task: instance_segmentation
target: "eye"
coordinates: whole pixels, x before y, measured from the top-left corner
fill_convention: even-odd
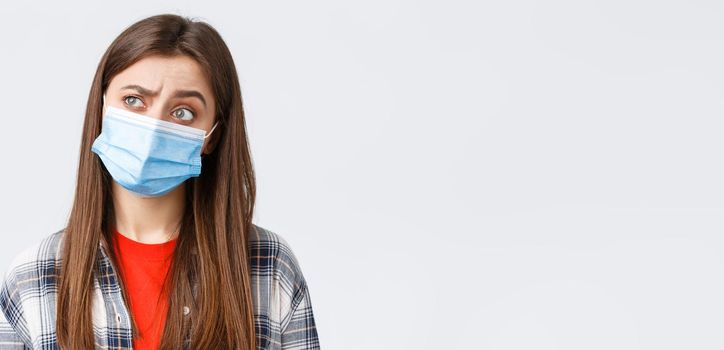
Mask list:
[[[135,108],[138,107],[143,107],[143,101],[139,98],[135,96],[131,95],[124,97],[124,102],[128,105]]]
[[[194,119],[194,116],[193,111],[187,108],[181,108],[172,112],[173,117],[180,120],[186,121],[190,121]]]

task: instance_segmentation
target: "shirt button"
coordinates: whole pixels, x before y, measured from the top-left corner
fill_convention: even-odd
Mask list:
[[[183,309],[183,311],[184,315],[188,315],[190,312],[190,310],[188,306],[184,306]]]
[[[116,314],[116,318],[117,322],[119,322],[120,324],[121,320],[121,316],[120,314]]]

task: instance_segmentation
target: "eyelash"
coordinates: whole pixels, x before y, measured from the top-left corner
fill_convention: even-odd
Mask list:
[[[190,120],[186,120],[180,119],[174,116],[173,115],[174,113],[177,109],[172,112],[172,115],[173,118],[183,122],[189,122],[193,121],[196,117],[196,111],[192,108],[185,106],[184,106],[178,109],[188,109],[193,115],[192,119]],[[139,108],[141,107],[132,106],[126,102],[129,97],[132,97],[137,99],[143,102],[143,100],[141,97],[134,95],[124,95],[122,99],[124,103],[125,104],[132,108]]]

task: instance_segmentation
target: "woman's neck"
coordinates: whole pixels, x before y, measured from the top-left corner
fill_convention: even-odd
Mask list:
[[[112,194],[115,218],[115,228],[123,235],[133,240],[143,243],[154,244],[166,242],[177,237],[179,227],[184,211],[185,184],[183,183],[164,196],[144,198],[132,193],[113,181],[112,188]]]

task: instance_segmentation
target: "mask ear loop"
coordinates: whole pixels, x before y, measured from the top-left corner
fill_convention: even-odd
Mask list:
[[[217,126],[218,125],[218,121],[217,121],[212,128],[204,137],[204,139],[208,138]]]
[[[212,128],[204,137],[204,139],[208,138],[214,130],[218,124],[218,121],[217,121]],[[204,155],[205,154],[200,155],[203,157]]]

